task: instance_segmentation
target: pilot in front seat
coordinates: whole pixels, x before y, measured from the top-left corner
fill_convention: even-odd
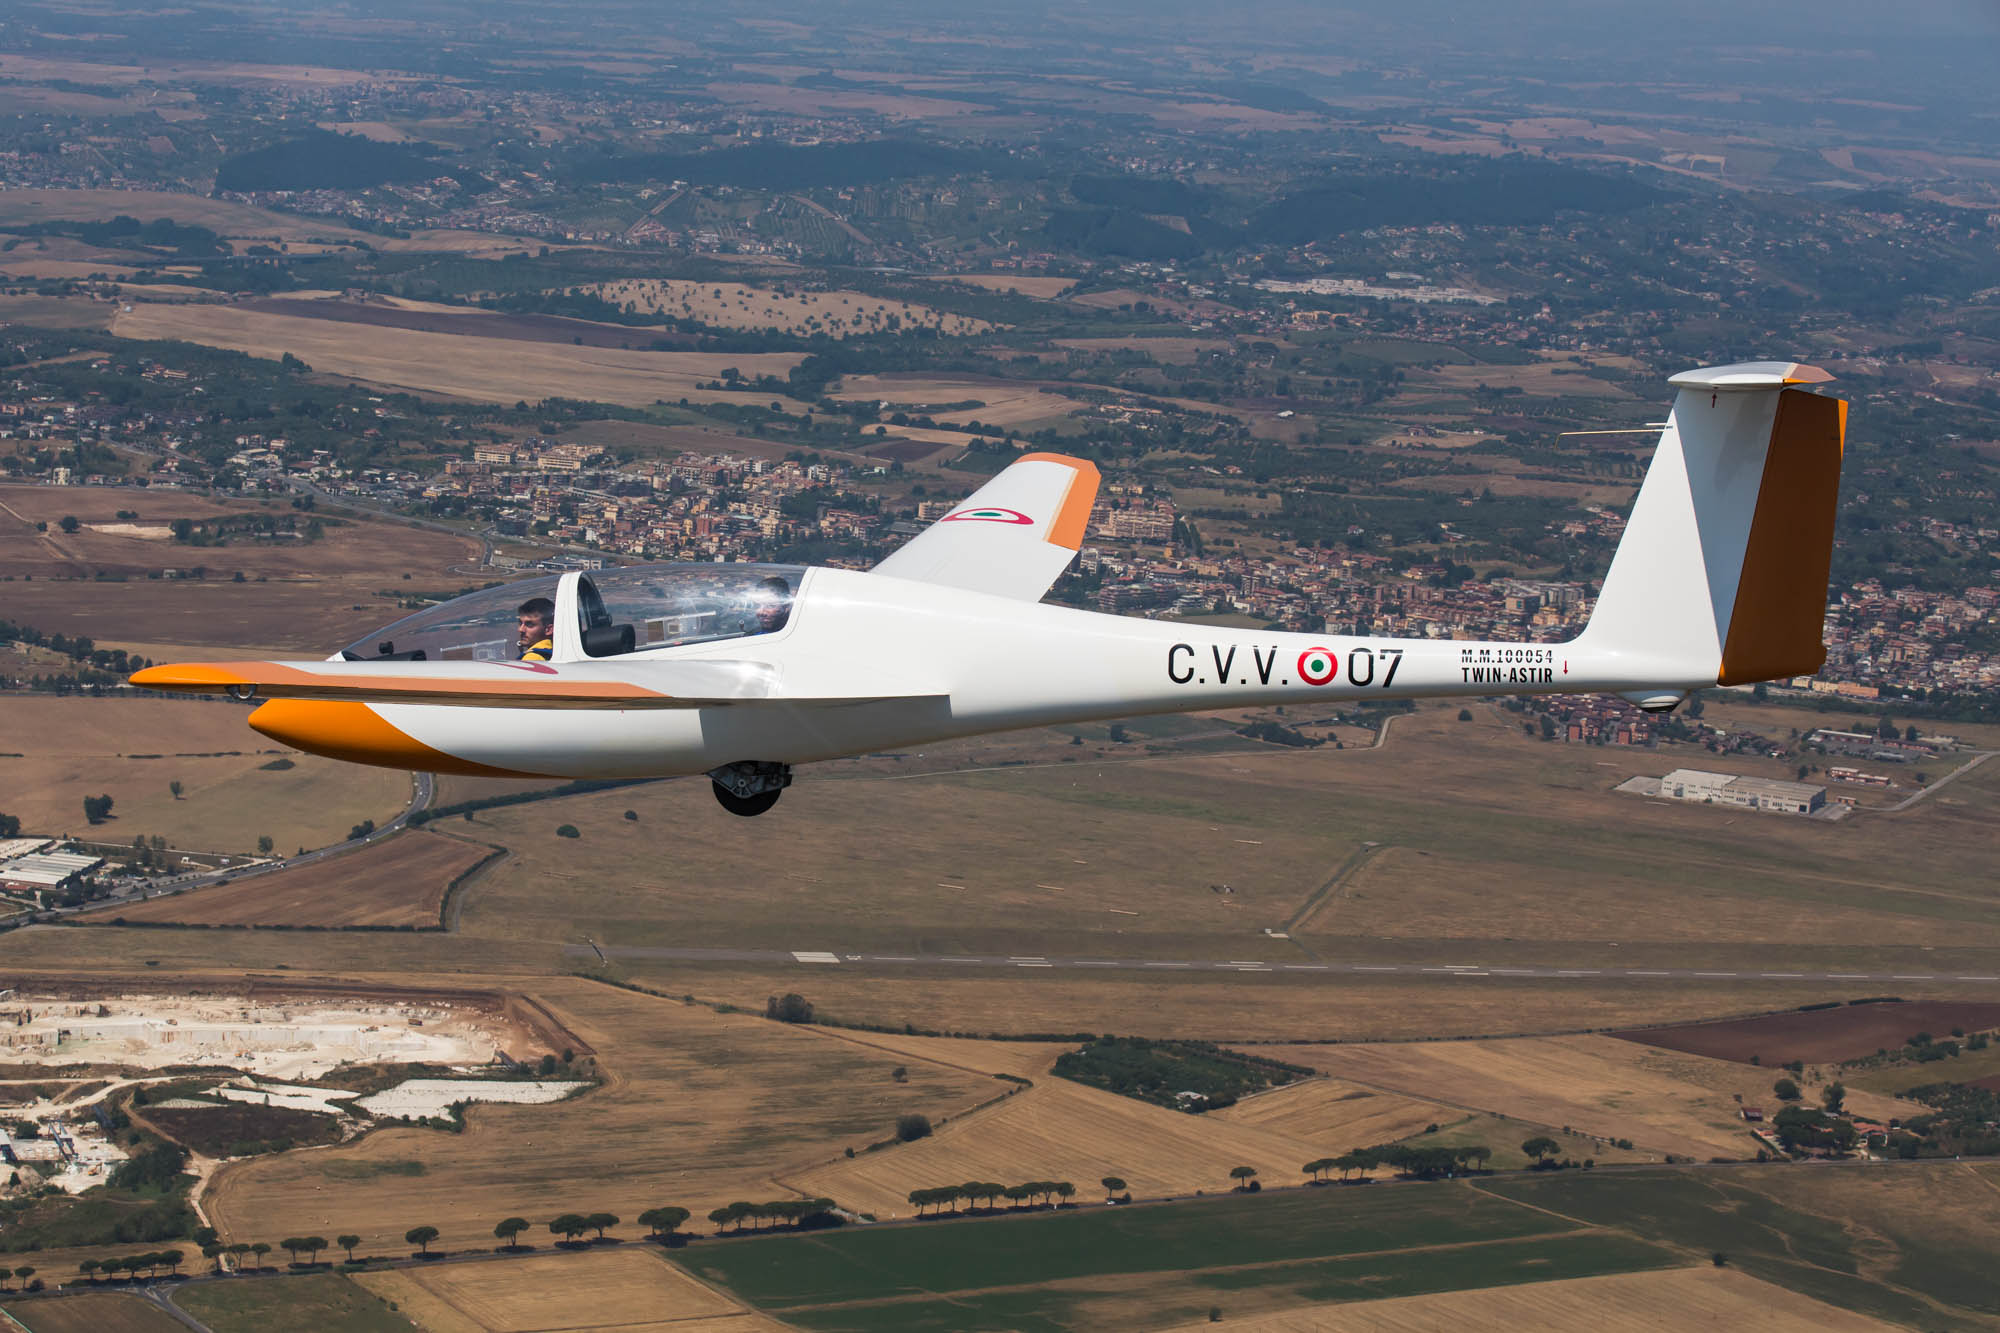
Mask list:
[[[522,603],[517,612],[517,646],[520,661],[547,662],[553,654],[552,636],[555,607],[551,598],[537,597]]]

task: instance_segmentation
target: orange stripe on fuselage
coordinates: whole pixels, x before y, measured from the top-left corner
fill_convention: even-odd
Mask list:
[[[1824,663],[1823,627],[1847,408],[1846,401],[1797,390],[1784,390],[1780,396],[1717,681],[1727,686],[1816,672]]]
[[[1045,538],[1049,543],[1075,550],[1079,549],[1086,533],[1090,514],[1100,482],[1100,471],[1090,461],[1052,453],[1035,453],[1022,456],[1017,462],[1040,461],[1059,463],[1072,469],[1074,474]]]
[[[504,769],[461,758],[427,745],[386,721],[365,703],[284,699],[267,702],[252,712],[248,723],[262,734],[303,751],[352,763],[457,775],[499,777],[541,777],[550,775]]]

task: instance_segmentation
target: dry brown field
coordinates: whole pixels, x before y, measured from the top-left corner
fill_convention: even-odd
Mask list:
[[[493,853],[490,848],[427,832],[407,832],[329,860],[262,876],[84,914],[84,920],[227,926],[437,927],[447,887]]]
[[[1634,396],[1624,388],[1585,374],[1566,358],[1516,366],[1479,364],[1442,366],[1433,371],[1410,366],[1408,374],[1413,390],[1436,389],[1468,394],[1482,384],[1495,388],[1518,388],[1528,395],[1556,397],[1584,397],[1629,400]]]
[[[331,1228],[363,1234],[366,1253],[401,1252],[403,1231],[422,1222],[441,1228],[441,1249],[491,1245],[493,1223],[514,1213],[541,1219],[563,1210],[609,1211],[629,1220],[653,1205],[678,1204],[698,1218],[731,1200],[786,1197],[775,1177],[890,1135],[898,1114],[909,1111],[954,1118],[1005,1087],[990,1077],[857,1046],[817,1032],[566,978],[552,978],[527,988],[599,1054],[605,1085],[569,1102],[539,1107],[474,1107],[463,1134],[396,1128],[378,1131],[351,1145],[232,1163],[219,1173],[204,1202],[228,1235],[249,1238]],[[422,1175],[369,1174],[372,1167],[409,1161],[422,1164]]]
[[[1639,1046],[1600,1034],[1558,1037],[1290,1048],[1284,1056],[1362,1086],[1505,1116],[1528,1124],[1567,1128],[1606,1140],[1630,1139],[1638,1150],[1696,1158],[1753,1156],[1756,1146],[1739,1114],[1739,1105],[1773,1108],[1772,1071]],[[1851,1093],[1850,1108],[1878,1120],[1919,1114],[1922,1108],[1877,1094]]]
[[[479,544],[472,539],[406,525],[327,513],[324,539],[313,543],[263,543],[194,548],[118,530],[117,510],[137,511],[142,532],[181,517],[197,519],[264,511],[258,502],[216,502],[172,492],[119,488],[0,486],[0,576],[14,576],[5,587],[6,616],[50,633],[87,636],[102,644],[188,645],[211,655],[215,649],[296,650],[320,656],[404,614],[392,599],[415,589],[457,588],[473,579],[452,569],[478,560]],[[206,578],[150,579],[145,571],[166,568],[190,570],[200,565]],[[63,515],[78,517],[87,526],[70,535],[56,530]],[[93,576],[100,570],[123,577],[103,582]],[[49,533],[34,532],[36,521],[49,522]]]
[[[927,280],[943,283],[953,283],[997,292],[1018,294],[1041,300],[1053,300],[1060,297],[1076,284],[1073,278],[997,273],[993,274],[954,274],[926,275]]]
[[[113,300],[88,297],[49,297],[34,295],[0,295],[0,321],[50,328],[105,330],[109,328],[118,308]]]
[[[1072,400],[1046,391],[1033,384],[890,374],[849,376],[841,381],[841,389],[831,396],[841,401],[888,401],[894,409],[932,417],[942,423],[961,425],[975,419],[985,426],[1022,427],[1067,416],[1080,405]],[[980,407],[938,412],[927,406],[975,400],[984,404]]]
[[[1659,1027],[1621,1031],[1610,1035],[1650,1046],[1728,1061],[1746,1062],[1755,1059],[1768,1068],[1799,1060],[1813,1064],[1831,1064],[1897,1048],[1918,1032],[1927,1032],[1942,1040],[1957,1028],[1969,1032],[2000,1028],[2000,1002],[1916,1002],[1859,1005],[1665,1028]]]
[[[119,1293],[89,1293],[36,1300],[9,1301],[0,1309],[16,1326],[31,1333],[182,1333],[184,1326],[160,1307],[140,1297]],[[73,1276],[73,1268],[59,1273],[47,1269],[50,1277],[59,1282]]]
[[[1773,1333],[1879,1333],[1897,1327],[1805,1297],[1732,1268],[1699,1267],[1310,1306],[1227,1320],[1238,1333],[1432,1333],[1445,1329],[1479,1328],[1504,1333],[1599,1333],[1606,1329],[1676,1333],[1693,1328],[1755,1328]],[[1205,1323],[1180,1326],[1189,1333],[1212,1326]]]
[[[726,1326],[752,1333],[778,1327],[670,1264],[653,1247],[634,1244],[613,1250],[539,1254],[522,1258],[355,1274],[353,1280],[398,1307],[399,1312],[430,1333],[555,1333],[559,1330],[616,1330],[620,1333],[666,1333],[686,1327],[685,1321],[733,1320]],[[538,1227],[528,1243],[545,1240],[548,1234]]]
[[[1302,1182],[1301,1164],[1326,1154],[1317,1142],[1262,1125],[1187,1114],[1078,1084],[1049,1074],[998,1103],[938,1126],[932,1137],[852,1159],[839,1159],[783,1176],[787,1186],[883,1216],[906,1216],[914,1212],[906,1197],[912,1190],[978,1179],[1013,1184],[1028,1180],[1069,1180],[1085,1201],[1099,1193],[1104,1176],[1120,1176],[1137,1197],[1152,1198],[1226,1191],[1234,1185],[1229,1173],[1237,1165],[1254,1165],[1270,1185]]]
[[[1206,1114],[1203,1118],[1255,1126],[1278,1132],[1334,1155],[1356,1148],[1397,1141],[1422,1132],[1428,1125],[1454,1119],[1454,1111],[1438,1103],[1361,1087],[1336,1078],[1323,1077],[1282,1087],[1238,1101],[1236,1105]],[[1284,1050],[1263,1052],[1291,1062]]]
[[[281,749],[245,726],[246,708],[214,700],[94,698],[11,695],[0,699],[7,735],[0,745],[24,757],[0,759],[7,812],[21,818],[25,831],[129,844],[136,835],[163,836],[174,847],[200,851],[252,852],[259,836],[269,835],[280,851],[336,843],[361,820],[387,821],[409,800],[410,779],[398,771],[361,768]],[[82,798],[102,794],[115,798],[110,820],[93,828],[84,822]],[[261,767],[283,757],[294,766],[277,772]],[[179,799],[169,789],[174,780],[184,784]]]
[[[115,318],[110,331],[123,337],[180,339],[272,358],[291,352],[317,371],[398,389],[500,403],[560,396],[647,407],[661,400],[746,401],[741,394],[698,388],[699,383],[716,380],[725,366],[735,366],[749,379],[768,374],[782,378],[803,358],[797,353],[718,354],[695,352],[659,352],[479,338],[300,318],[239,307],[139,305]]]
[[[663,279],[624,279],[587,286],[582,290],[637,313],[698,320],[704,324],[737,329],[770,329],[802,336],[823,331],[836,338],[888,331],[887,319],[894,316],[904,328],[933,329],[946,336],[964,336],[991,331],[992,324],[917,304],[843,290],[780,292],[770,287]]]
[[[8,190],[0,198],[0,231],[10,224],[29,224],[38,222],[107,220],[122,213],[146,221],[165,216],[185,225],[209,227],[225,237],[284,241],[318,239],[374,243],[376,238],[331,221],[268,211],[229,201],[188,194],[151,191],[39,189]],[[109,67],[89,65],[91,82],[101,82]],[[0,56],[0,70],[10,69],[17,58]]]

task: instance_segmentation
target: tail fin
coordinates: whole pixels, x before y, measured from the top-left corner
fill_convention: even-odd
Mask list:
[[[1687,371],[1670,379],[1680,391],[1580,644],[1616,660],[1620,672],[1675,687],[1742,683],[1815,672],[1826,660],[1822,634],[1847,403],[1791,386],[1825,383],[1833,377],[1814,367],[1782,362],[1758,362]]]

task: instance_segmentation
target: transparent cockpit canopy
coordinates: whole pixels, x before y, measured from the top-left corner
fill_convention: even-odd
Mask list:
[[[517,660],[523,649],[518,642],[518,618],[521,606],[541,598],[553,605],[561,575],[548,575],[470,593],[403,618],[345,647],[344,657],[371,659],[393,657],[420,660]]]
[[[346,646],[342,655],[350,659],[471,660],[518,660],[529,643],[522,640],[522,609],[543,599],[575,618],[578,638],[589,656],[603,656],[777,632],[786,625],[805,570],[804,566],[735,564],[647,565],[595,571],[579,576],[573,600],[559,595],[563,575],[542,576],[471,593],[401,619]]]
[[[579,581],[577,615],[586,653],[597,656],[772,633],[786,626],[805,570],[803,566],[731,563],[634,566],[586,573]],[[630,626],[629,645],[623,631]]]

